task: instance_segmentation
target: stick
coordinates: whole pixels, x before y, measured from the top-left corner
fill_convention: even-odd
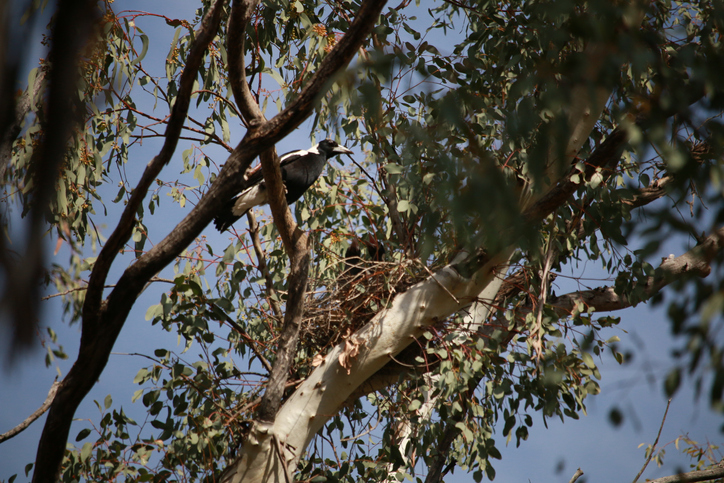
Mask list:
[[[652,446],[648,457],[645,462],[643,466],[633,481],[633,483],[636,483],[646,468],[653,456],[655,447],[659,440],[669,408],[671,402],[671,398],[667,401],[667,406],[656,438]]]

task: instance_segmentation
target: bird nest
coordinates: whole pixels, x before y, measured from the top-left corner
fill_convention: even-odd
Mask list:
[[[377,313],[388,306],[396,294],[405,291],[424,277],[423,269],[419,263],[409,260],[404,262],[362,261],[355,264],[346,263],[342,273],[334,280],[309,280],[313,285],[328,287],[321,292],[308,297],[300,334],[301,346],[309,349],[312,354],[334,346],[366,324]]]

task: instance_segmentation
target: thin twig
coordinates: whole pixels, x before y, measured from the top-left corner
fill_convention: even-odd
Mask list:
[[[285,483],[290,483],[289,473],[287,464],[281,446],[281,444],[276,434],[272,434],[272,438],[274,443],[274,447],[277,453],[279,460],[283,466],[283,471],[285,479]]]
[[[652,458],[657,444],[663,428],[667,415],[671,401],[671,397],[667,403],[667,405],[658,433],[647,458],[643,466],[633,481],[633,483],[636,483],[646,468]],[[687,481],[686,479],[681,481]]]
[[[546,257],[543,271],[541,279],[541,294],[537,313],[535,330],[536,338],[532,344],[536,353],[536,364],[538,364],[543,355],[543,327],[542,322],[544,306],[547,302],[550,270],[553,262],[553,250],[552,235],[548,240],[548,246],[546,252]],[[556,221],[551,220],[551,226]]]
[[[347,155],[354,165],[358,167],[363,173],[371,182],[372,186],[377,193],[383,201],[387,202],[387,198],[381,193],[377,186],[376,180],[365,170],[363,166],[356,162],[352,156],[348,154]]]
[[[223,317],[225,322],[226,322],[249,342],[249,346],[265,368],[271,373],[272,369],[271,365],[256,347],[252,338],[247,333],[244,328],[235,321],[222,309],[217,305],[210,301],[206,302],[213,308],[218,310],[214,311]]]
[[[378,418],[376,424],[372,425],[366,430],[356,435],[345,438],[340,439],[341,442],[347,441],[354,440],[363,436],[370,433],[376,429],[380,423],[382,419],[381,412],[379,406],[377,408],[377,414]]]
[[[460,301],[439,281],[437,279],[433,273],[423,264],[425,263],[420,262],[421,265],[435,282],[455,301],[458,305],[460,305]]]
[[[87,286],[78,287],[66,290],[66,291],[48,295],[40,299],[43,301],[60,296],[64,296],[74,292],[80,291],[87,290]],[[174,280],[158,277],[152,277],[148,282],[157,282],[155,281],[170,283],[175,283]],[[104,288],[114,288],[117,286],[114,284],[110,285],[104,285]]]
[[[52,385],[44,402],[39,409],[34,412],[16,427],[5,433],[0,435],[0,443],[1,443],[15,436],[30,426],[30,424],[36,420],[48,410],[55,396],[60,383],[56,380]]]
[[[273,278],[267,267],[264,253],[262,249],[259,237],[259,226],[253,213],[250,209],[247,213],[248,226],[257,260],[258,267],[265,279],[267,296],[270,305],[276,317],[281,320],[283,317],[279,304],[276,290],[274,288],[274,283]]]

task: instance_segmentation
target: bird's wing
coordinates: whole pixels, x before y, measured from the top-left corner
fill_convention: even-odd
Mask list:
[[[280,158],[280,167],[285,166],[293,162],[301,157],[302,155],[307,153],[307,151],[301,150],[296,150],[283,154]],[[252,171],[248,178],[249,186],[259,183],[263,180],[263,176],[261,168],[261,165],[257,165]]]
[[[280,157],[280,166],[286,166],[298,159],[303,155],[307,154],[307,151],[302,150],[292,151],[293,152],[286,153]]]

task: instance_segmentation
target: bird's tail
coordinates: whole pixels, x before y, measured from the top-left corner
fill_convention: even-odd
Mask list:
[[[228,201],[225,205],[220,215],[215,218],[215,225],[219,231],[223,231],[230,227],[234,222],[246,214],[252,207],[267,203],[267,193],[263,183],[259,183],[246,189],[236,197]]]
[[[244,211],[241,215],[235,215],[233,211],[235,199],[228,202],[224,207],[221,213],[214,220],[214,224],[216,228],[220,233],[226,230],[234,223],[243,216],[245,215],[248,210]]]

